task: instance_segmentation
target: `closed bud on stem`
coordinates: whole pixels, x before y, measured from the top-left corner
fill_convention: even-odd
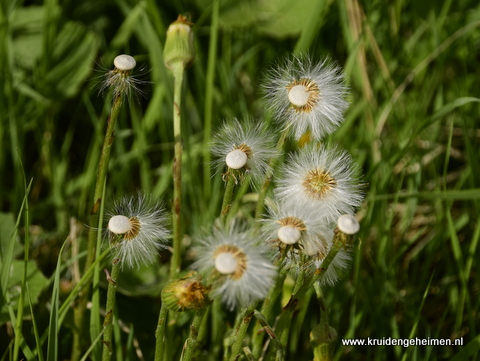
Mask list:
[[[166,284],[162,292],[162,302],[165,302],[168,308],[175,311],[196,310],[204,309],[210,302],[208,295],[210,288],[206,286],[201,282],[202,278],[195,271],[191,271],[181,278],[172,280]]]
[[[195,53],[193,38],[193,33],[191,29],[192,22],[191,24],[184,15],[179,15],[176,21],[175,21],[168,27],[164,51],[164,60],[165,64],[169,69],[173,69],[179,66],[182,68],[186,68],[191,65],[194,59]]]

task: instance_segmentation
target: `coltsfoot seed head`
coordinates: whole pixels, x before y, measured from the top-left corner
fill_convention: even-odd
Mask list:
[[[333,132],[343,121],[343,115],[349,103],[344,99],[348,93],[348,89],[344,83],[344,76],[342,70],[335,64],[326,59],[317,61],[305,56],[297,57],[293,56],[284,60],[285,61],[269,71],[264,86],[267,92],[266,97],[268,107],[274,112],[274,116],[279,123],[283,124],[285,129],[290,129],[290,133],[297,141],[308,131],[311,138],[315,140],[320,140],[325,136]]]
[[[118,70],[123,71],[130,71],[134,69],[136,65],[136,61],[135,60],[132,56],[124,54],[117,56],[114,60],[114,65]]]
[[[115,201],[111,208],[107,210],[106,214],[110,217],[108,222],[107,233],[110,243],[110,247],[112,254],[112,258],[119,259],[122,263],[122,267],[127,266],[131,268],[139,267],[144,264],[148,264],[152,263],[157,259],[159,250],[166,248],[166,238],[169,232],[166,228],[167,218],[166,212],[160,203],[150,196],[139,192],[138,194],[121,198]]]
[[[114,69],[110,70],[105,73],[104,78],[100,86],[99,92],[103,93],[111,89],[113,94],[114,99],[125,96],[129,99],[132,94],[136,97],[143,94],[143,93],[139,86],[149,82],[136,78],[133,73],[137,63],[131,55],[122,54],[114,58]],[[140,73],[143,71],[140,68]]]
[[[360,227],[359,223],[355,217],[351,215],[347,214],[343,214],[345,215],[341,215],[338,219],[338,229],[342,232],[346,234],[351,235],[355,234],[359,231]]]
[[[108,224],[108,230],[112,233],[121,235],[131,231],[132,227],[132,226],[128,217],[121,215],[116,215],[112,217],[111,217]]]
[[[308,92],[306,87],[302,85],[295,85],[288,93],[288,97],[290,101],[294,106],[301,107],[307,105],[309,97],[309,92]]]
[[[223,274],[230,274],[234,273],[237,268],[238,263],[233,254],[229,252],[225,252],[217,255],[215,259],[215,267],[217,271]]]
[[[267,201],[268,209],[268,215],[262,221],[262,236],[266,243],[272,245],[276,251],[275,258],[278,259],[284,258],[283,264],[289,266],[303,262],[303,258],[298,256],[305,255],[308,257],[321,254],[326,254],[333,238],[333,225],[328,222],[322,212],[316,211],[309,208],[300,203],[294,202],[285,203],[277,199]]]
[[[211,145],[211,151],[215,158],[214,164],[217,171],[223,171],[226,165],[228,168],[223,178],[226,182],[230,177],[234,177],[236,182],[242,182],[247,174],[251,175],[250,179],[254,185],[258,181],[262,179],[269,166],[268,163],[271,158],[278,154],[274,147],[274,133],[267,131],[263,122],[248,118],[243,120],[233,119],[224,123],[218,132],[214,135]]]
[[[215,229],[212,235],[204,237],[201,245],[196,249],[197,259],[193,266],[203,274],[207,284],[212,286],[211,297],[220,297],[230,310],[238,306],[244,307],[254,302],[265,298],[273,284],[276,273],[276,269],[266,255],[268,250],[257,244],[257,238],[250,232],[241,231],[234,226],[230,230],[220,229]]]
[[[340,215],[353,213],[354,209],[360,205],[363,199],[363,193],[358,182],[356,166],[347,152],[328,146],[303,148],[296,154],[291,155],[289,160],[284,167],[284,174],[278,181],[278,186],[275,192],[280,200],[290,204],[295,203],[312,212],[320,212],[328,222],[335,223]]]
[[[278,237],[283,243],[288,244],[294,244],[298,242],[300,240],[301,236],[301,232],[297,227],[287,226],[283,226],[279,228],[278,233]]]
[[[226,159],[226,163],[229,168],[235,169],[239,169],[245,166],[247,162],[248,158],[247,154],[241,150],[240,149],[236,149],[227,154]]]

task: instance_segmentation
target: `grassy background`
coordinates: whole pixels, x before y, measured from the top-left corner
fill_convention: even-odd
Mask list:
[[[245,1],[221,0],[217,47],[213,60],[213,104],[211,117],[214,129],[225,119],[250,114],[256,117],[266,116],[260,86],[264,74],[272,64],[286,54],[307,52],[315,57],[330,56],[344,67],[351,88],[350,107],[344,124],[330,138],[350,152],[362,168],[367,189],[366,201],[359,212],[362,227],[351,273],[340,284],[325,291],[333,325],[341,338],[426,337],[452,338],[464,337],[464,347],[344,347],[337,343],[337,359],[374,360],[460,360],[475,360],[480,348],[479,325],[480,294],[478,260],[480,181],[480,126],[479,117],[480,7],[476,1],[348,1],[289,0]],[[189,13],[194,24],[197,58],[187,76],[185,91],[184,137],[185,161],[185,234],[194,235],[218,215],[223,186],[218,175],[212,179],[212,189],[203,190],[203,123],[209,113],[205,94],[209,56],[212,5],[208,0],[172,2],[121,0],[58,1],[54,0],[17,2],[2,0],[0,18],[0,77],[3,90],[0,99],[0,154],[1,256],[4,264],[11,233],[25,195],[24,172],[27,180],[33,179],[29,197],[29,232],[20,222],[14,254],[21,261],[23,244],[29,240],[31,278],[34,315],[42,332],[48,324],[52,279],[61,245],[69,235],[83,246],[98,157],[110,103],[108,96],[98,96],[98,83],[115,56],[121,53],[133,54],[143,69],[138,72],[146,95],[124,107],[117,129],[108,181],[107,198],[142,189],[170,201],[172,197],[173,126],[172,121],[172,78],[163,65],[162,52],[166,29],[179,13]],[[159,307],[158,291],[166,280],[166,268],[160,265],[125,276],[119,301],[120,317],[134,334],[146,359],[151,359],[156,315]],[[290,357],[313,358],[308,346],[308,332],[316,322],[318,304],[314,300],[297,317]],[[0,333],[0,357],[10,347],[13,333],[6,307],[2,307]],[[77,277],[74,262],[62,274],[60,299],[66,297]],[[67,316],[59,345],[61,357],[68,358],[71,340]],[[34,349],[30,312],[26,312],[23,336],[29,346]],[[2,292],[13,292],[21,280],[11,276],[8,285],[2,283]],[[79,251],[69,246],[66,252],[76,255]],[[133,348],[125,354],[136,360]],[[246,196],[245,207],[252,206]]]

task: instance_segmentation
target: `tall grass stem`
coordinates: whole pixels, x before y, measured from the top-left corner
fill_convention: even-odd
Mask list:
[[[205,199],[209,199],[211,194],[211,171],[210,167],[211,161],[210,147],[212,126],[213,93],[216,63],[216,59],[218,36],[219,3],[219,0],[213,0],[212,13],[212,21],[210,29],[210,42],[208,54],[208,62],[206,76],[205,101],[204,122],[204,145],[203,149],[204,167],[204,195]]]

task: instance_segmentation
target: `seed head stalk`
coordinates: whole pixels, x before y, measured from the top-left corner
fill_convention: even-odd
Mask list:
[[[233,361],[237,360],[240,356],[240,351],[242,347],[248,327],[253,316],[254,316],[254,312],[258,302],[254,302],[246,308],[243,316],[240,323],[237,327],[235,338],[235,341],[232,347],[232,351],[229,360]]]
[[[155,334],[156,342],[154,361],[162,361],[164,354],[165,336],[165,332],[166,322],[168,314],[168,309],[165,303],[163,301],[161,307],[159,314],[159,317]]]
[[[280,271],[275,282],[274,287],[271,288],[268,295],[265,299],[262,305],[260,312],[267,321],[271,320],[272,318],[275,304],[280,296],[282,292],[285,279],[287,275],[288,269],[287,267],[283,267]],[[252,334],[253,352],[254,357],[259,358],[262,346],[262,342],[264,338],[264,333],[260,330],[264,327],[259,323],[257,323]]]
[[[178,64],[172,68],[174,79],[174,106],[173,110],[174,124],[174,138],[175,142],[174,151],[175,153],[173,166],[174,188],[173,211],[173,255],[171,265],[171,276],[173,279],[180,270],[181,266],[181,245],[182,235],[181,212],[182,193],[181,189],[182,157],[181,115],[181,94],[184,71],[184,65]]]
[[[124,93],[118,93],[114,98],[110,115],[107,121],[107,128],[103,143],[102,150],[99,162],[94,192],[93,203],[90,215],[89,230],[87,249],[87,257],[85,265],[85,271],[86,273],[95,260],[97,245],[97,233],[100,207],[103,189],[108,169],[111,147],[113,143],[115,126],[118,118],[123,101]],[[75,308],[74,316],[75,330],[73,343],[72,358],[73,361],[79,360],[82,352],[81,347],[82,333],[84,316],[90,293],[90,285],[87,284],[80,297],[78,307]]]
[[[228,180],[227,182],[225,191],[222,205],[221,218],[222,220],[226,220],[227,216],[232,205],[233,193],[235,185],[235,177],[233,176],[228,176]]]
[[[173,109],[174,131],[174,139],[175,143],[174,150],[173,174],[174,182],[173,219],[173,254],[171,264],[171,278],[173,279],[180,270],[181,266],[181,242],[182,238],[181,207],[182,198],[181,185],[182,161],[181,111],[181,97],[184,71],[193,61],[195,53],[193,39],[193,33],[191,29],[191,24],[185,16],[179,15],[176,21],[171,24],[168,29],[164,50],[164,64],[172,71],[174,78],[174,104]]]
[[[102,361],[108,361],[111,359],[112,349],[112,339],[113,319],[116,295],[117,283],[118,276],[120,271],[120,262],[117,260],[113,262],[111,276],[106,270],[108,285],[106,307],[106,313],[104,322],[103,347],[102,357]]]
[[[320,306],[320,322],[312,330],[310,334],[310,340],[313,347],[314,357],[314,361],[329,361],[333,360],[331,343],[336,339],[336,332],[333,328],[329,326],[328,319],[328,308],[319,283],[317,281],[314,286]]]
[[[206,312],[206,308],[197,311],[195,316],[190,327],[190,333],[189,337],[186,341],[185,351],[181,360],[182,361],[191,361],[194,354],[195,348],[196,345],[200,327],[202,323],[202,320]]]
[[[269,166],[262,185],[257,203],[255,216],[257,219],[261,218],[264,209],[264,205],[266,194],[269,188],[273,175],[275,168],[277,165],[283,151],[288,130],[289,129],[285,129],[281,134],[276,146],[276,150],[278,155],[270,159]]]
[[[298,281],[287,305],[283,308],[275,328],[275,333],[280,339],[283,348],[285,348],[288,340],[292,317],[297,308],[298,303],[301,302],[307,290],[320,280],[320,279],[326,272],[331,263],[342,247],[344,247],[349,239],[340,232],[336,232],[333,241],[333,243],[328,254],[322,263],[321,267],[311,278],[304,278],[305,275],[301,276],[301,282]]]

